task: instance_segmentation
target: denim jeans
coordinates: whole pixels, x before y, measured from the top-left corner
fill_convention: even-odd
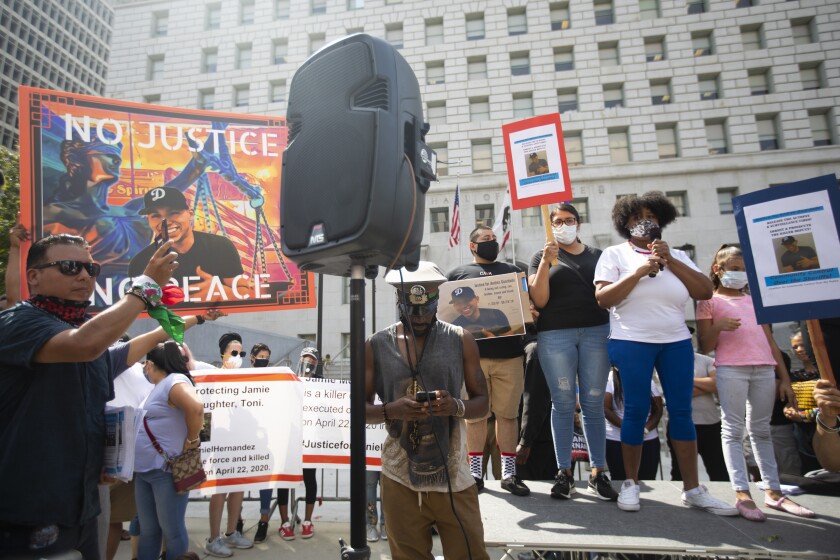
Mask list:
[[[271,501],[274,490],[272,489],[263,489],[259,491],[260,501],[260,515],[268,515],[271,510]],[[280,494],[278,488],[278,505],[282,504],[279,501]]]
[[[748,491],[750,487],[742,441],[745,427],[749,434],[755,457],[762,479],[768,488],[775,490],[780,488],[779,478],[770,429],[770,419],[775,401],[776,388],[774,370],[772,366],[721,366],[717,367],[716,380],[722,414],[722,435],[724,456],[731,479],[732,488],[737,491]]]
[[[377,518],[377,486],[380,483],[381,471],[366,471],[366,481],[367,519],[368,525],[375,525]],[[380,526],[384,524],[384,509],[380,511],[379,519]]]
[[[138,552],[138,560],[157,560],[161,552],[161,541],[165,541],[167,558],[175,558],[188,551],[189,545],[185,517],[189,496],[189,492],[180,496],[176,493],[171,473],[158,469],[135,474],[135,493],[137,510],[140,523],[140,536]]]
[[[605,446],[604,394],[610,367],[607,350],[607,341],[609,333],[609,324],[591,327],[562,329],[539,332],[537,347],[540,362],[551,394],[552,406],[551,421],[558,469],[571,469],[571,455],[573,435],[573,419],[576,407],[576,385],[580,384],[579,400],[582,412],[583,428],[589,450],[591,467],[607,468]]]

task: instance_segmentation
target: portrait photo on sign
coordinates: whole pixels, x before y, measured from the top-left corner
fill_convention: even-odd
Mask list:
[[[441,285],[437,315],[438,320],[460,326],[469,332],[477,339],[521,335],[525,333],[525,322],[523,312],[519,274],[506,274],[502,275],[447,282]]]
[[[526,163],[528,170],[528,177],[549,173],[550,170],[545,150],[535,152],[531,152],[528,156]]]
[[[812,233],[798,233],[795,235],[787,235],[774,239],[774,248],[777,258],[780,273],[798,272],[808,270],[815,270],[820,268],[819,257],[815,247],[815,242]]]

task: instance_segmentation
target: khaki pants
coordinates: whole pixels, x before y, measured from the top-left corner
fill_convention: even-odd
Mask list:
[[[384,512],[392,560],[433,559],[431,527],[435,525],[440,536],[444,557],[448,560],[465,560],[469,558],[464,532],[469,542],[469,549],[473,560],[489,560],[484,543],[484,536],[476,486],[472,485],[464,491],[453,493],[455,509],[463,527],[463,531],[453,513],[448,494],[444,492],[421,492],[422,503],[418,505],[418,493],[384,475],[381,480],[382,505]]]

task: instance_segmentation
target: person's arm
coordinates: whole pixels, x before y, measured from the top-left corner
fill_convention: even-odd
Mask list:
[[[717,390],[716,387],[716,370],[712,369],[708,373],[708,377],[700,378],[695,378],[694,383],[695,389],[700,391],[700,394],[705,393],[715,394]]]
[[[194,448],[199,446],[199,434],[203,426],[204,404],[202,400],[198,395],[194,387],[188,383],[177,383],[170,388],[169,399],[170,404],[176,408],[184,412],[187,429],[187,437],[183,446],[183,450]]]
[[[166,341],[170,339],[169,334],[164,331],[162,327],[158,327],[152,331],[137,336],[131,339],[130,344],[127,362],[129,365],[138,361],[158,344]],[[197,325],[200,317],[207,321],[213,321],[222,316],[227,315],[216,309],[212,309],[203,315],[197,316],[189,316],[184,318],[185,327],[185,331]]]
[[[618,428],[621,428],[622,424],[622,420],[614,410],[613,407],[613,394],[608,392],[604,393],[604,412],[606,420]]]
[[[145,304],[140,298],[133,296],[126,296],[110,307],[78,328],[66,330],[53,337],[42,346],[34,356],[34,363],[88,362],[96,359],[128,329],[139,313],[145,309]],[[145,270],[145,274],[153,279],[158,285],[163,286],[169,279],[173,270],[177,267],[177,253],[169,252],[173,241],[167,241],[156,251]]]
[[[782,357],[781,352],[777,345],[770,329],[768,325],[761,325],[765,334],[773,356],[776,362],[775,371],[778,382],[777,390],[779,399],[783,401],[787,401],[792,407],[797,408],[798,406],[794,392],[792,388],[788,370]]]
[[[840,434],[831,430],[840,424],[840,390],[828,380],[820,379],[816,384],[813,395],[819,409],[817,426],[813,439],[813,446],[815,454],[821,466],[828,471],[840,472]],[[823,425],[827,426],[829,430],[824,429]]]
[[[20,222],[20,214],[18,213],[17,220],[14,226],[9,233],[10,244],[6,271],[5,276],[6,295],[7,299],[6,304],[9,308],[21,300],[20,286],[20,277],[21,243],[30,239],[30,234]]]
[[[657,428],[662,417],[664,407],[663,406],[663,398],[660,396],[651,396],[651,409],[649,418],[644,427],[649,431],[651,431]]]
[[[545,244],[540,261],[535,273],[529,276],[528,280],[529,294],[536,307],[541,309],[547,305],[550,296],[549,275],[551,264],[557,257],[559,249],[559,244],[553,240]]]
[[[660,269],[659,265],[664,260],[654,257],[649,257],[647,261],[640,266],[633,274],[624,277],[615,282],[601,281],[596,281],[596,286],[595,297],[600,307],[608,309],[617,305],[623,301],[632,291],[641,279],[647,276],[651,273],[658,273]]]
[[[677,276],[687,289],[691,297],[696,300],[707,300],[711,298],[714,292],[714,288],[710,279],[701,272],[694,269],[671,254],[668,243],[660,239],[656,239],[650,244],[650,248],[654,256],[662,258],[675,276]]]

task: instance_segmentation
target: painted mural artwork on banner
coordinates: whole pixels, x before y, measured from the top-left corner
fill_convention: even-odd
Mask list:
[[[22,222],[38,237],[65,232],[82,236],[90,243],[93,259],[103,266],[94,292],[93,311],[100,311],[120,299],[127,279],[141,274],[157,244],[170,238],[180,264],[170,281],[185,290],[185,301],[174,308],[192,311],[218,307],[227,313],[315,307],[311,274],[304,273],[282,254],[280,239],[280,189],[282,155],[288,135],[285,119],[164,107],[21,87],[20,98]]]

